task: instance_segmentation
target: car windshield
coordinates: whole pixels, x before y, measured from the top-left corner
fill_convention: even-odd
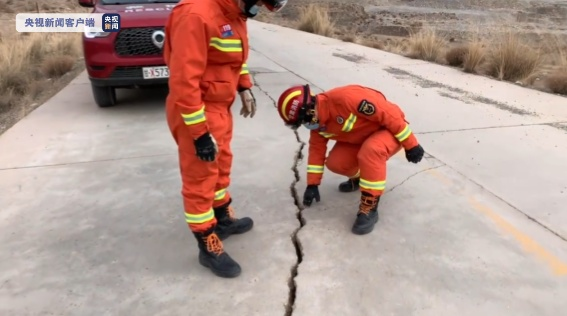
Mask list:
[[[180,1],[178,0],[102,0],[103,5],[104,4],[110,5],[131,4],[139,4],[158,3],[177,3]]]

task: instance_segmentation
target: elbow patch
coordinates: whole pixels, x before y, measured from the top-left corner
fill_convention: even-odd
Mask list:
[[[363,114],[367,116],[370,116],[376,113],[376,109],[375,105],[371,103],[366,100],[362,100],[358,107],[358,112]]]

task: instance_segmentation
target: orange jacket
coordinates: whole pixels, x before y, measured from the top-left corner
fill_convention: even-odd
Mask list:
[[[166,104],[167,111],[177,111],[182,117],[194,140],[208,131],[205,111],[227,113],[239,88],[251,88],[252,84],[246,63],[249,51],[246,18],[233,0],[182,0],[172,10],[165,27],[165,41],[163,56],[170,71],[169,84],[169,93]]]
[[[316,109],[319,122],[319,129],[310,131],[307,176],[307,185],[319,185],[322,179],[327,150],[328,139],[354,144],[361,144],[371,135],[378,130],[386,129],[392,133],[406,150],[418,145],[417,139],[410,128],[401,109],[395,104],[387,100],[383,94],[376,90],[358,85],[348,85],[332,89],[317,95]]]

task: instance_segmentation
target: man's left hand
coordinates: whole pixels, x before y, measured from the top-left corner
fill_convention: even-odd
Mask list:
[[[240,115],[244,116],[246,119],[249,115],[252,119],[253,118],[256,112],[256,102],[255,98],[250,89],[247,89],[240,92],[239,93],[242,103],[242,107],[240,113]]]
[[[420,162],[424,154],[424,150],[421,145],[418,145],[410,149],[405,151],[406,158],[409,162],[416,163]]]

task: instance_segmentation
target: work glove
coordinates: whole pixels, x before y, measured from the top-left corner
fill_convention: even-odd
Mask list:
[[[309,206],[313,203],[312,202],[314,198],[318,203],[320,201],[320,197],[317,185],[308,185],[305,191],[303,199],[303,205],[305,206]]]
[[[424,154],[424,150],[421,145],[418,144],[418,145],[410,149],[405,151],[406,158],[409,162],[416,163],[420,162]]]
[[[218,147],[216,141],[212,135],[207,132],[194,141],[197,156],[204,161],[214,161],[215,157],[218,152]]]
[[[239,92],[240,98],[241,98],[242,106],[240,113],[240,115],[244,116],[246,118],[250,115],[251,118],[253,118],[256,112],[256,102],[255,98],[250,89],[246,89]]]

